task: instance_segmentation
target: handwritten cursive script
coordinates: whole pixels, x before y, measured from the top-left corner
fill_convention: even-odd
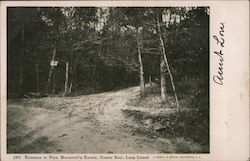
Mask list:
[[[217,71],[216,75],[213,76],[213,80],[216,84],[223,85],[223,79],[224,81],[223,72],[223,64],[224,60],[223,55],[224,55],[223,53],[223,49],[225,46],[225,41],[224,37],[225,31],[225,25],[223,21],[221,24],[220,22],[220,25],[219,36],[214,35],[213,37],[216,42],[219,46],[220,50],[218,51],[214,51],[214,55],[215,53],[218,57],[218,68],[217,66],[218,71]]]

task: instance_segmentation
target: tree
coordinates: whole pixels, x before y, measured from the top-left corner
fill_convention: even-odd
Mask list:
[[[50,62],[53,63],[51,64],[50,65],[50,69],[49,71],[47,84],[45,89],[45,93],[47,94],[52,80],[52,76],[54,76],[53,83],[53,94],[55,91],[55,74],[54,69],[55,71],[55,65],[51,65],[56,61],[57,50],[59,41],[63,30],[63,26],[65,19],[65,18],[61,10],[61,8],[45,8],[44,10],[43,8],[43,13],[42,18],[49,27],[50,27],[51,31],[51,35],[53,43],[53,50]]]
[[[120,24],[126,26],[130,26],[134,28],[135,29],[137,45],[137,49],[139,66],[139,71],[140,89],[140,94],[141,98],[144,98],[145,96],[145,86],[144,75],[142,58],[141,47],[142,49],[141,31],[143,27],[143,24],[146,18],[145,14],[144,16],[145,8],[118,8],[122,14],[120,14],[124,16],[122,18],[123,22]]]
[[[140,29],[138,28],[136,28],[137,45],[138,56],[139,64],[139,70],[140,86],[140,94],[141,98],[144,98],[145,96],[145,85],[144,76],[143,65],[142,61],[141,46],[140,31]]]
[[[160,72],[161,84],[160,82],[161,88],[161,100],[163,104],[167,102],[166,89],[166,73],[165,75],[166,71],[166,67],[165,62],[163,56],[161,56],[160,61]]]
[[[19,97],[23,97],[26,92],[34,89],[39,90],[39,84],[37,83],[37,79],[35,83],[26,80],[29,76],[33,79],[29,74],[36,71],[35,64],[37,64],[38,52],[39,45],[37,45],[42,43],[43,38],[39,38],[41,33],[45,32],[46,28],[41,19],[39,18],[41,13],[38,8],[25,8],[8,8],[8,33],[9,31],[8,38],[8,64],[11,64],[10,66],[8,65],[8,80],[14,80],[9,82],[8,89],[8,95],[15,92],[19,93]],[[16,81],[18,84],[18,89],[14,88],[16,87]],[[34,78],[38,77],[34,74]],[[37,30],[38,27],[41,30]],[[17,80],[17,76],[19,76]]]
[[[96,36],[96,28],[95,24],[97,20],[97,8],[91,7],[93,8],[86,8],[84,9],[77,7],[69,9],[66,11],[68,19],[67,28],[68,30],[66,34],[66,44],[68,44],[70,49],[69,53],[71,53],[71,55],[67,58],[70,63],[70,68],[69,72],[70,80],[68,85],[69,87],[67,93],[69,93],[72,91],[73,85],[75,81],[77,73],[77,69],[80,60],[83,55],[82,51],[83,52],[87,52],[86,47],[87,49],[87,45],[91,46],[94,44],[98,44],[98,39]]]
[[[155,18],[157,19],[158,34],[160,42],[160,46],[162,51],[162,56],[165,62],[166,67],[171,81],[171,83],[174,93],[177,106],[179,109],[179,103],[177,95],[175,86],[172,74],[170,70],[170,69],[167,57],[166,55],[164,42],[162,38],[161,30],[160,26],[160,22],[159,17]]]
[[[180,7],[164,8],[140,7],[60,7],[42,8],[8,8],[8,21],[8,92],[15,93],[44,92],[50,94],[53,90],[56,94],[76,92],[92,93],[122,88],[138,84],[140,85],[140,94],[141,98],[145,97],[145,83],[161,80],[162,93],[161,91],[162,103],[167,102],[167,97],[172,94],[173,82],[169,76],[170,74],[175,81],[176,93],[182,93],[182,87],[179,85],[188,82],[193,79],[205,82],[208,80],[208,10],[203,8]],[[58,61],[58,65],[55,67],[49,65],[52,60]],[[165,53],[168,65],[167,67],[163,52]],[[160,30],[158,30],[157,17],[160,25]],[[167,21],[161,20],[167,17]],[[15,28],[19,28],[17,33]]]

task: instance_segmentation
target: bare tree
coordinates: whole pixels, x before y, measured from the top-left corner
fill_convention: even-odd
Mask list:
[[[167,102],[166,89],[166,84],[165,71],[166,67],[163,56],[161,56],[160,64],[160,68],[161,84],[161,100],[163,104]]]
[[[68,90],[68,83],[69,69],[69,62],[66,62],[65,73],[65,82],[64,93],[67,94]]]
[[[48,90],[51,83],[53,74],[55,67],[56,66],[52,65],[51,64],[49,72],[48,79],[45,91],[45,93],[48,93]],[[54,47],[52,56],[51,60],[52,61],[50,62],[55,61],[55,57],[57,52],[57,42],[55,46],[56,47]]]
[[[139,70],[140,86],[140,94],[141,98],[144,98],[145,96],[145,84],[144,77],[143,66],[142,59],[141,48],[141,44],[140,35],[139,37],[140,31],[138,27],[136,31],[137,43],[138,58],[139,62]]]
[[[164,42],[162,38],[162,36],[160,26],[159,18],[157,16],[157,26],[160,43],[160,45],[162,53],[163,58],[165,62],[165,64],[167,68],[168,73],[171,81],[171,83],[174,93],[177,107],[179,108],[179,103],[175,87],[173,77],[171,72],[170,69],[168,62],[168,60],[166,54]]]

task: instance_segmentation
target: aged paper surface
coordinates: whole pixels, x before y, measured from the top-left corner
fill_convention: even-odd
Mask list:
[[[165,160],[201,160],[208,161],[212,160],[235,161],[245,161],[249,160],[249,143],[249,126],[250,128],[249,119],[249,1],[0,1],[1,21],[1,87],[1,160],[5,161],[14,160],[105,160]],[[202,153],[197,151],[184,153],[180,151],[176,153],[170,152],[155,153],[155,151],[137,153],[138,149],[130,153],[125,153],[121,150],[117,149],[119,153],[115,153],[108,151],[104,153],[95,153],[90,150],[83,153],[72,153],[66,151],[55,153],[46,152],[28,153],[21,151],[14,152],[12,151],[8,152],[7,143],[8,134],[7,131],[8,124],[7,117],[7,84],[12,80],[7,80],[7,74],[8,70],[7,61],[7,38],[8,34],[7,27],[7,7],[77,7],[83,7],[163,7],[209,7],[209,144],[208,151]],[[89,144],[99,141],[89,138]],[[18,144],[19,139],[15,139],[13,145]],[[63,134],[58,137],[64,138],[67,134]],[[17,125],[16,129],[23,128]],[[31,148],[36,148],[36,145],[32,145]],[[103,143],[101,148],[105,149]],[[109,140],[107,140],[106,144],[109,144]],[[58,118],[62,121],[63,118]],[[23,115],[21,113],[16,115]],[[85,147],[82,149],[89,149]],[[55,128],[55,131],[59,129]]]

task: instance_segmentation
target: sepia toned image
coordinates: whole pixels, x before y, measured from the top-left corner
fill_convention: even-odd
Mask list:
[[[101,7],[68,7],[7,7],[7,139],[7,154],[20,153],[77,153],[110,154],[114,153],[125,154],[146,153],[150,154],[165,153],[210,153],[209,88],[209,7],[203,6],[155,7],[117,7],[113,6]]]

